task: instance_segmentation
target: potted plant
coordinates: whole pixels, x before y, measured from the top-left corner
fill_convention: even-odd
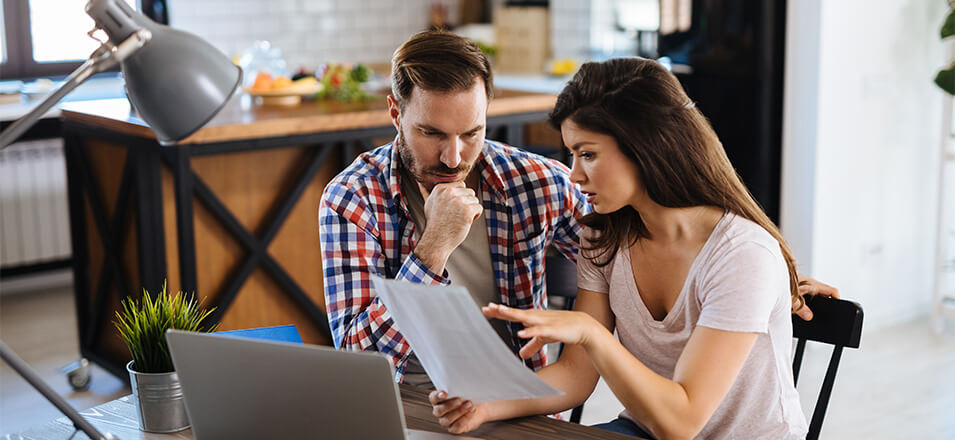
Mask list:
[[[181,389],[165,337],[167,329],[204,332],[214,331],[216,326],[203,326],[203,322],[214,309],[203,310],[200,302],[180,291],[177,295],[168,295],[164,284],[161,292],[154,299],[144,288],[142,298],[138,301],[130,297],[122,301],[122,311],[117,311],[114,323],[132,356],[132,360],[127,364],[133,394],[137,401],[137,410],[142,431],[164,433],[180,431],[190,426],[183,399]]]
[[[953,95],[955,95],[955,50],[950,39],[955,38],[955,0],[947,0],[948,8],[947,14],[939,33],[940,38],[948,43],[946,50],[947,66],[938,71],[934,83],[948,94],[944,99],[942,115],[942,131],[939,185],[939,193],[937,211],[937,236],[933,301],[933,326],[937,334],[942,334],[947,306],[953,298],[944,281],[947,272],[955,265],[955,260],[949,260],[950,248],[951,220],[947,214],[951,201],[949,179],[946,174],[955,160],[955,153],[951,152],[951,144],[955,138],[955,127],[953,127]]]
[[[935,79],[936,84],[950,95],[955,95],[955,60],[951,60],[949,65],[938,72]],[[955,1],[948,0],[949,8],[948,14],[940,31],[940,37],[944,40],[955,35]]]

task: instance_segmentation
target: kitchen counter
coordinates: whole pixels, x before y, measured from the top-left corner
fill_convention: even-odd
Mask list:
[[[193,293],[216,309],[212,317],[221,330],[296,324],[305,343],[331,344],[325,312],[316,212],[324,185],[361,152],[391,141],[395,135],[383,96],[362,103],[308,102],[292,107],[257,106],[243,93],[233,98],[219,115],[191,136],[174,145],[160,146],[150,128],[132,112],[126,99],[117,99],[66,103],[61,106],[67,166],[76,299],[81,354],[124,378],[128,353],[110,323],[121,299],[146,289],[155,293],[167,282],[169,290]],[[488,138],[524,146],[527,125],[539,125],[554,105],[555,95],[501,90],[489,106]]]
[[[384,95],[360,102],[307,101],[295,106],[269,106],[253,104],[251,96],[238,92],[209,123],[192,135],[177,144],[182,145],[235,141],[277,136],[285,136],[322,131],[349,130],[391,126]],[[147,138],[155,138],[147,124],[131,112],[131,106],[125,98],[67,103],[61,106],[64,118],[76,122],[99,126],[127,134]],[[552,94],[507,90],[497,90],[488,110],[489,117],[519,113],[545,111],[553,107],[556,98]]]

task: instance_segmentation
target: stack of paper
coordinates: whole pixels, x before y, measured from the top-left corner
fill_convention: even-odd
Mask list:
[[[513,354],[489,324],[465,288],[450,286],[432,286],[372,277],[375,290],[392,316],[395,326],[407,340],[435,386],[448,392],[449,396],[456,396],[478,403],[497,400],[510,400],[555,396],[563,394],[550,386],[525,366],[521,360]]]

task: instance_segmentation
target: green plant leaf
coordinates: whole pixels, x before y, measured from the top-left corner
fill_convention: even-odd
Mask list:
[[[938,72],[935,79],[935,83],[941,88],[949,94],[955,96],[955,62],[948,67]]]
[[[204,329],[202,323],[215,309],[204,310],[201,302],[197,302],[194,295],[188,295],[182,292],[172,296],[168,294],[164,283],[162,290],[154,299],[144,288],[140,301],[130,297],[122,301],[120,310],[116,312],[115,326],[122,340],[126,343],[134,362],[133,367],[135,371],[146,373],[160,373],[173,371],[174,367],[165,338],[166,329],[176,329],[207,332],[216,330],[216,324]]]
[[[950,37],[955,36],[955,9],[951,9],[940,31],[940,35],[943,40]]]

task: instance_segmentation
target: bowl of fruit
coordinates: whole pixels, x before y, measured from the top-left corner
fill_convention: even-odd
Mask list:
[[[306,76],[293,80],[286,76],[279,76],[273,77],[270,73],[259,72],[251,87],[244,88],[245,92],[256,98],[257,102],[267,105],[297,105],[301,103],[303,97],[315,95],[321,91],[324,86],[313,76]]]

